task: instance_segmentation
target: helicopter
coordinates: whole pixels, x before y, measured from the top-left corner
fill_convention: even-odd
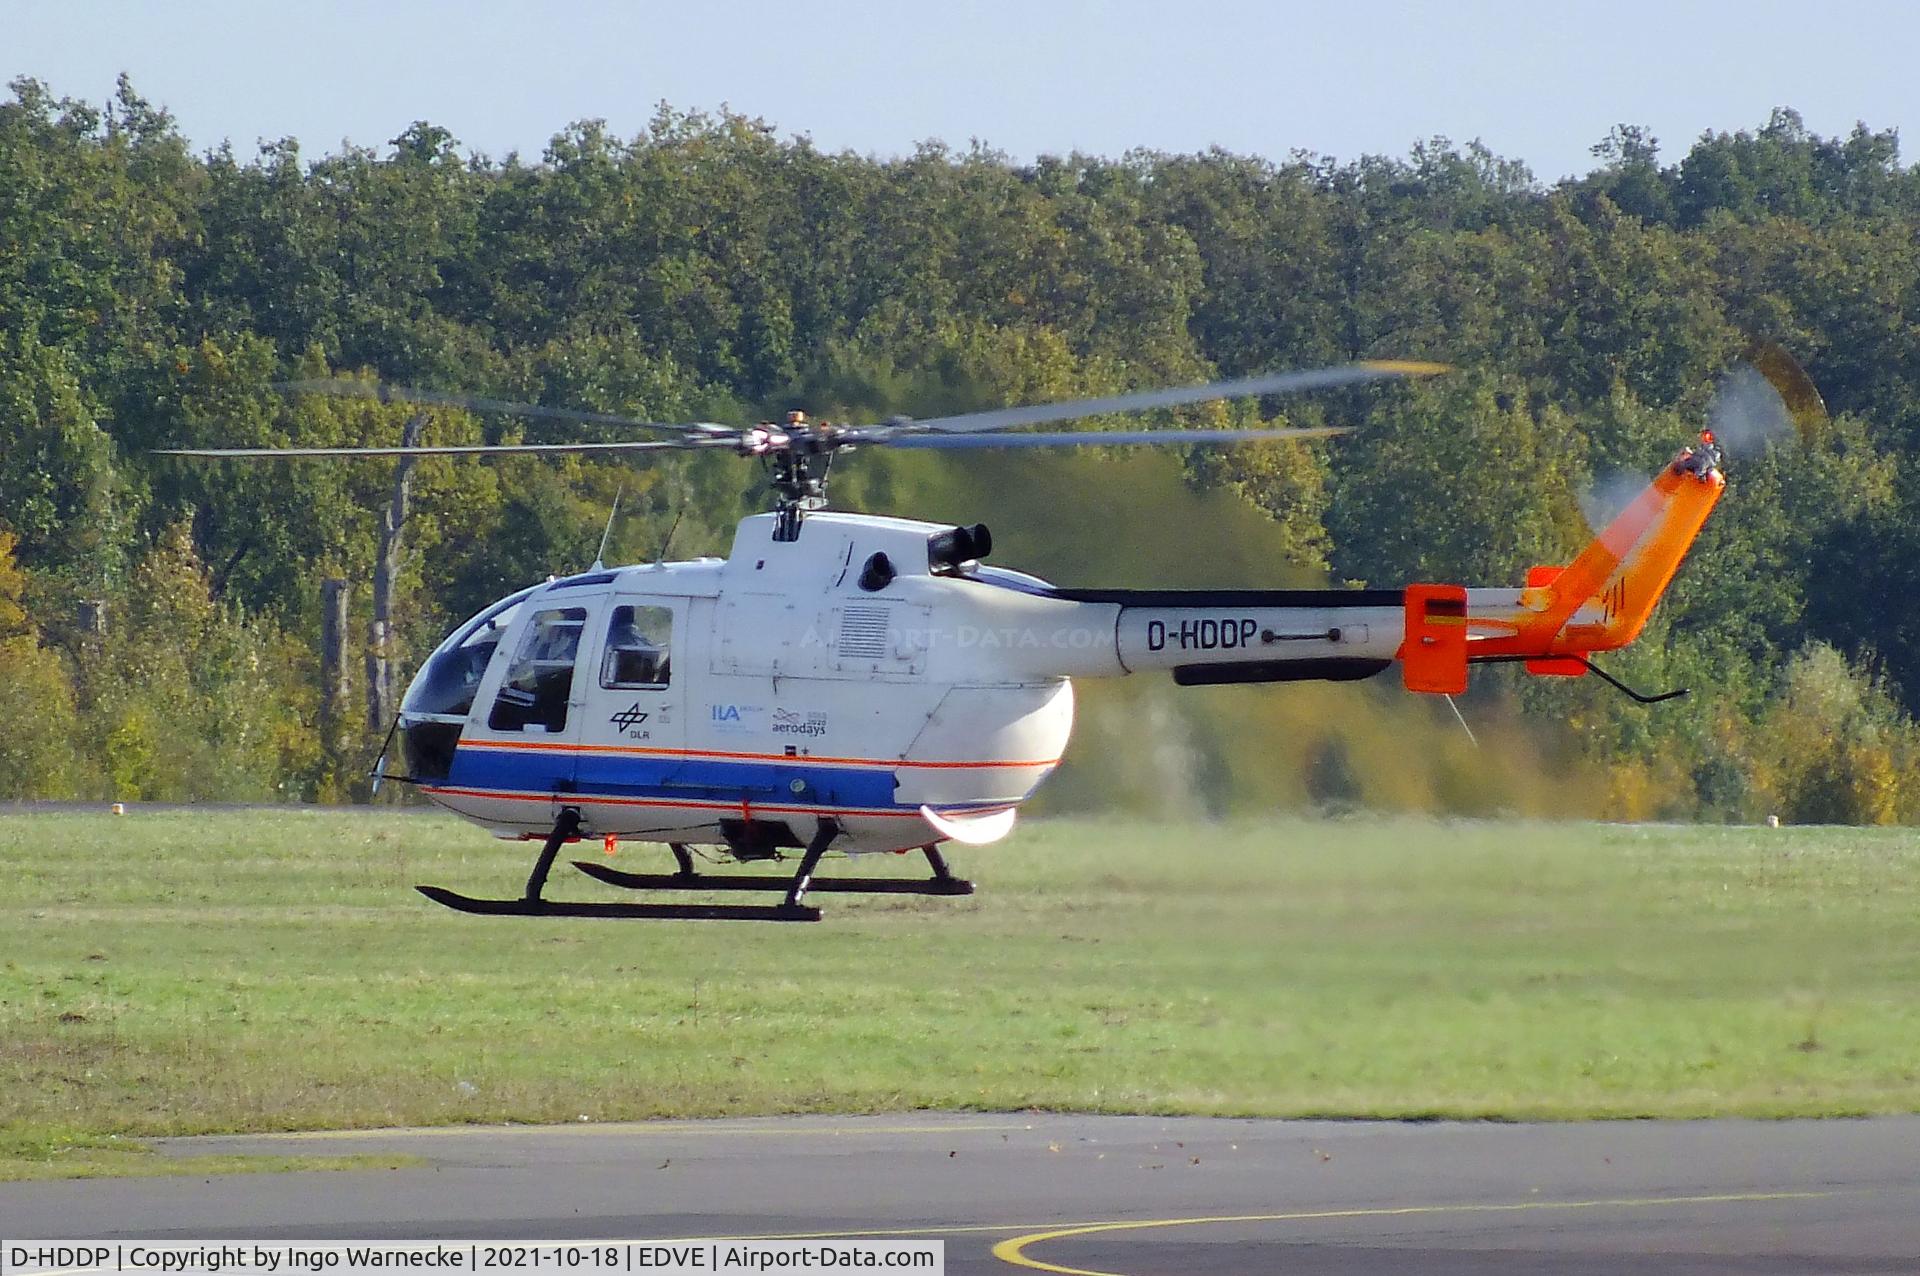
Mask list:
[[[1567,564],[1533,566],[1517,587],[1431,582],[1392,588],[1169,590],[1066,588],[993,562],[990,529],[827,509],[828,473],[839,452],[877,446],[944,450],[1115,445],[1214,446],[1342,434],[1336,427],[1201,430],[1033,431],[1024,427],[1239,397],[1291,393],[1446,373],[1444,364],[1373,361],[1091,399],[860,426],[813,422],[802,413],[761,425],[671,424],[349,380],[294,383],[287,389],[616,425],[659,437],[595,443],[168,449],[165,454],[209,458],[296,459],[722,450],[763,463],[775,506],[739,522],[727,557],[593,568],[525,588],[489,606],[451,632],[417,670],[394,724],[407,773],[389,776],[383,747],[374,776],[413,784],[430,801],[500,837],[541,843],[520,898],[477,898],[433,885],[416,888],[435,903],[481,915],[819,921],[812,893],[972,894],[939,848],[991,844],[1012,832],[1019,810],[1060,762],[1074,724],[1073,680],[1165,672],[1180,686],[1365,680],[1396,666],[1407,691],[1448,697],[1465,691],[1471,665],[1511,661],[1542,677],[1598,676],[1645,704],[1684,694],[1642,695],[1600,670],[1590,658],[1635,640],[1725,489],[1721,445],[1711,429],[1683,449]],[[588,859],[574,864],[602,884],[637,892],[779,892],[777,904],[548,900],[544,890],[561,847],[588,839],[666,844],[677,870],[636,874]],[[816,877],[829,849],[849,853],[920,852],[928,877]],[[740,864],[800,856],[791,876],[699,872],[692,852],[705,846]],[[1774,360],[1755,363],[1776,384],[1805,392]]]

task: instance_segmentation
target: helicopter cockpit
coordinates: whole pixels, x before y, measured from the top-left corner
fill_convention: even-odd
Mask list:
[[[487,732],[559,735],[568,732],[576,666],[581,659],[597,660],[598,687],[611,691],[665,691],[672,682],[671,646],[675,620],[673,607],[641,601],[623,602],[606,609],[589,597],[534,598],[555,588],[551,581],[500,600],[455,630],[425,661],[403,699],[398,727],[412,777],[426,782],[446,779],[466,728],[478,727]],[[500,664],[496,691],[475,707],[494,663]],[[559,583],[601,583],[609,576]],[[507,638],[514,644],[504,653],[500,648]]]
[[[404,741],[413,775],[444,777],[450,769],[454,752],[480,686],[504,634],[519,616],[521,605],[536,589],[527,588],[490,606],[451,634],[424,664],[408,690],[401,707]]]

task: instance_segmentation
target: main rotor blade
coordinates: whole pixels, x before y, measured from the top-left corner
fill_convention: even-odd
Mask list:
[[[275,383],[273,388],[286,392],[319,394],[347,398],[366,398],[384,402],[408,402],[543,419],[609,425],[660,432],[697,433],[724,431],[731,428],[708,422],[678,423],[651,422],[618,415],[544,406],[454,393],[424,390],[339,378]]]
[[[291,447],[269,448],[190,448],[154,449],[155,455],[213,458],[244,458],[267,459],[388,457],[630,452],[709,449],[734,446],[734,437],[718,435],[683,439],[559,444],[480,445],[427,445],[408,447]]]
[[[904,432],[981,432],[1116,413],[1132,412],[1233,398],[1308,391],[1396,378],[1432,376],[1451,371],[1445,364],[1404,361],[1371,361],[1318,369],[1300,370],[1203,384],[1089,399],[991,410],[953,416],[901,422],[895,427]]]
[[[1286,428],[1215,430],[1159,429],[1155,430],[1042,432],[1010,434],[953,433],[883,437],[873,441],[883,446],[943,450],[997,449],[1065,446],[1170,445],[1207,446],[1331,437],[1348,433],[1347,427]]]

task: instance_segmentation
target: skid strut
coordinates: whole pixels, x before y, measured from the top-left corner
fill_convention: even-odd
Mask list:
[[[578,835],[582,817],[576,807],[566,807],[561,812],[552,831],[544,843],[526,884],[523,899],[531,903],[541,902],[542,895],[552,864],[561,845]]]

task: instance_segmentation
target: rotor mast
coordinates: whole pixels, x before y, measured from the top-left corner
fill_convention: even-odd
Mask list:
[[[774,540],[785,542],[797,540],[804,514],[826,507],[828,478],[836,448],[835,429],[829,422],[809,423],[804,411],[788,411],[783,427],[762,426],[768,448],[762,454],[769,486],[776,497]]]

